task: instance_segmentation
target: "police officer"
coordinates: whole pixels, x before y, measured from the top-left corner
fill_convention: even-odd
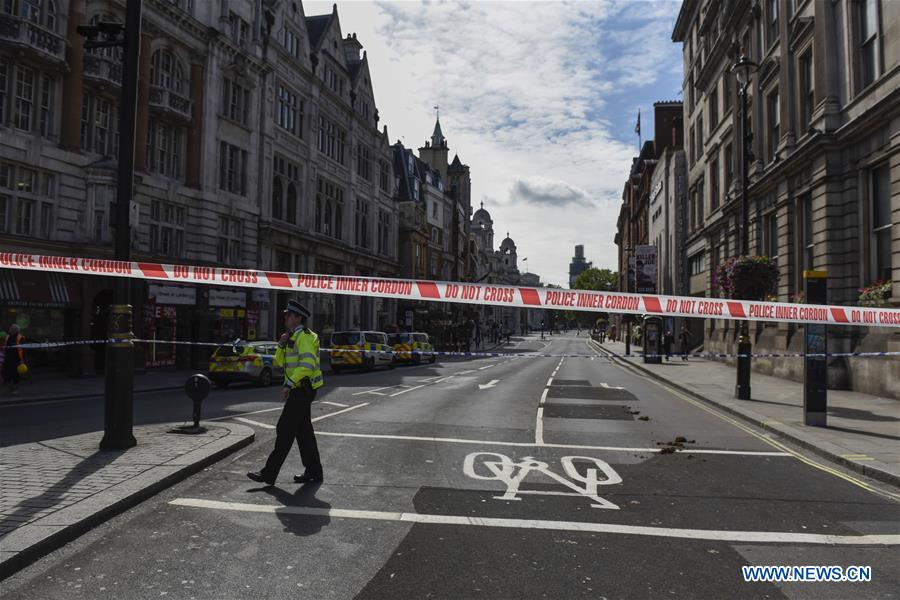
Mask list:
[[[277,435],[275,445],[263,469],[258,472],[250,472],[246,475],[254,481],[273,485],[294,441],[297,441],[305,471],[302,475],[294,475],[295,483],[322,482],[323,472],[311,419],[311,404],[316,395],[316,390],[324,384],[320,364],[318,336],[305,326],[310,312],[296,300],[290,300],[284,312],[284,324],[291,334],[282,334],[275,357],[275,364],[284,366],[284,385],[282,391],[282,399],[285,404],[276,428]]]

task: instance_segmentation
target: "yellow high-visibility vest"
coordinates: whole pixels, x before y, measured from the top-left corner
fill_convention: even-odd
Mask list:
[[[285,347],[279,347],[275,353],[274,363],[284,367],[284,386],[294,388],[298,386],[303,378],[309,377],[313,389],[317,389],[323,385],[324,381],[320,365],[319,342],[317,334],[304,327],[294,331]]]

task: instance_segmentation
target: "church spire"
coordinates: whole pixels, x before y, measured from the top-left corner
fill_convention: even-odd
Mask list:
[[[445,143],[445,139],[442,133],[439,118],[439,106],[435,105],[434,109],[436,110],[436,121],[433,133],[431,137],[431,142],[433,147],[442,147]]]

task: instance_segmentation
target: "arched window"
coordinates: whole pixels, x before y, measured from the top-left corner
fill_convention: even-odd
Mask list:
[[[323,228],[323,232],[327,235],[332,235],[332,214],[333,216],[332,202],[328,200],[325,205],[324,219]]]
[[[181,63],[172,52],[166,49],[159,49],[152,54],[150,74],[152,85],[163,87],[179,94],[183,94],[185,86],[185,72]]]
[[[290,223],[296,223],[297,203],[297,191],[294,183],[289,183],[287,191],[287,201],[286,220]]]
[[[273,182],[272,195],[272,217],[275,219],[282,219],[283,211],[282,212],[283,200],[283,189],[280,177],[275,177]]]

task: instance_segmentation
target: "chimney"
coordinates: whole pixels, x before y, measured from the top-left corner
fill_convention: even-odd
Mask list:
[[[350,34],[348,33],[346,38],[343,41],[343,46],[345,58],[348,62],[358,62],[360,59],[360,53],[362,46],[360,42],[358,42],[356,33]]]

